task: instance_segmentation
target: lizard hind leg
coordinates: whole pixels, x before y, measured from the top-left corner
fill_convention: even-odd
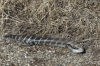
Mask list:
[[[29,42],[28,45],[31,46],[35,45],[35,42]]]

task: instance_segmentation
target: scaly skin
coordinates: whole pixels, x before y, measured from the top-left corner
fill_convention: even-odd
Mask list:
[[[3,36],[6,38],[10,38],[23,42],[27,43],[29,45],[36,45],[34,44],[39,45],[43,45],[41,44],[53,46],[65,47],[66,49],[66,47],[70,49],[73,53],[85,53],[85,49],[82,47],[74,47],[70,44],[62,42],[55,38],[46,38],[33,36],[28,36],[22,35],[24,36],[18,35],[13,35],[11,34]]]

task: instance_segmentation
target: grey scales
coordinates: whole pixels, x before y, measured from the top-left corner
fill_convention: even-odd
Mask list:
[[[76,47],[71,45],[70,43],[62,42],[57,38],[49,38],[41,37],[33,36],[19,35],[15,35],[10,34],[3,36],[6,38],[11,38],[19,41],[24,42],[29,45],[31,46],[34,45],[44,45],[55,46],[67,48],[69,49],[74,53],[82,54],[86,52],[85,49],[86,48],[80,47]]]

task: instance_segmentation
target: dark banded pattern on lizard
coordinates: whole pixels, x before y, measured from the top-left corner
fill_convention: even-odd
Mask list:
[[[71,44],[63,42],[59,39],[57,38],[48,38],[40,37],[32,36],[18,35],[14,35],[11,34],[3,36],[6,38],[10,38],[23,42],[27,43],[29,45],[46,45],[55,46],[67,48],[66,47],[68,48],[75,53],[84,53],[85,51],[86,50],[82,47],[73,47]]]

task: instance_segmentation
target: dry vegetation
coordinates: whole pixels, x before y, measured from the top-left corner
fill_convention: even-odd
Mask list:
[[[100,0],[0,0],[0,44],[0,66],[99,66],[100,64]],[[10,34],[29,35],[33,35],[49,37],[66,38],[68,38],[77,42],[85,47],[87,52],[85,53],[87,54],[75,54],[66,49],[61,48],[57,47],[39,46],[28,46],[20,45],[21,43],[10,39],[6,40],[2,37],[6,34]]]

